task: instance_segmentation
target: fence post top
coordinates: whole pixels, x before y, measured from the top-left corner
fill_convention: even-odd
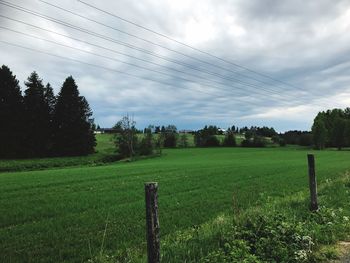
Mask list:
[[[151,186],[158,187],[158,182],[146,182],[145,184],[146,188],[147,186]]]

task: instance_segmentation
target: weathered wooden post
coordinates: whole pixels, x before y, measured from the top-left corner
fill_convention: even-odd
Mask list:
[[[313,211],[314,211],[318,210],[317,193],[317,186],[315,170],[315,161],[314,156],[313,154],[309,154],[307,155],[308,161],[308,168],[309,178],[310,198],[310,210]]]
[[[155,182],[151,182],[149,183],[145,183],[145,189],[146,211],[146,225],[147,245],[148,263],[160,263],[160,247],[159,230],[158,207],[158,194],[157,196],[158,184]]]

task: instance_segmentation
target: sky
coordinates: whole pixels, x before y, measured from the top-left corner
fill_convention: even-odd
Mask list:
[[[47,1],[31,0],[0,0],[0,63],[9,66],[20,82],[21,88],[25,89],[24,82],[34,69],[45,83],[50,82],[57,95],[65,78],[72,75],[78,85],[81,95],[86,97],[94,114],[95,122],[102,127],[110,127],[127,114],[134,117],[138,128],[154,125],[174,124],[180,129],[198,129],[206,125],[216,125],[223,128],[233,125],[240,126],[271,126],[281,132],[288,130],[310,130],[314,117],[319,111],[350,106],[350,1],[323,0],[315,1],[288,0],[284,1],[270,0],[219,0],[161,0],[120,0],[116,1],[78,0]]]

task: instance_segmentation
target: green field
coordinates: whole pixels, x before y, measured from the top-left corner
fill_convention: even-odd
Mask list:
[[[30,159],[6,160],[0,160],[0,172],[16,171],[31,170],[35,170],[62,167],[74,166],[89,165],[100,165],[112,161],[115,156],[115,148],[113,144],[113,135],[107,134],[97,134],[96,136],[97,146],[94,153],[87,156],[65,157],[44,158]]]
[[[139,253],[142,261],[145,255],[145,225],[144,182],[155,181],[159,182],[159,208],[162,240],[170,240],[176,237],[179,233],[210,222],[221,215],[232,213],[232,196],[242,211],[261,205],[264,200],[289,198],[295,195],[301,196],[307,200],[308,185],[306,159],[307,150],[288,147],[283,148],[248,149],[244,148],[196,148],[164,150],[164,156],[127,163],[117,163],[99,166],[68,167],[48,170],[0,173],[0,262],[83,262],[98,255],[103,248],[104,253],[113,254],[128,248],[134,253]],[[315,151],[317,162],[317,173],[320,186],[341,177],[350,166],[350,151]],[[296,212],[307,208],[306,201],[295,205]],[[168,248],[167,262],[176,257]],[[196,262],[196,255],[188,256],[188,262]],[[337,206],[344,205],[339,201],[333,200],[332,205]],[[172,262],[182,262],[176,259]]]

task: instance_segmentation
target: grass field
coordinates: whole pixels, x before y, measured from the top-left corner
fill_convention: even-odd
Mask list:
[[[32,159],[5,160],[0,160],[0,172],[16,171],[31,170],[37,170],[42,169],[73,166],[90,165],[100,165],[112,161],[115,155],[115,148],[113,144],[113,135],[107,134],[97,134],[96,136],[97,146],[95,150],[96,152],[87,156],[67,157],[42,158]]]
[[[139,253],[143,259],[145,255],[144,182],[156,180],[159,184],[159,207],[162,240],[170,240],[178,235],[179,231],[187,231],[196,226],[205,224],[224,214],[230,214],[232,210],[232,198],[234,193],[236,202],[242,211],[261,205],[262,200],[287,198],[297,194],[307,198],[308,185],[306,159],[307,150],[289,147],[283,148],[250,149],[242,148],[212,148],[202,149],[194,148],[165,150],[162,157],[142,160],[131,163],[118,163],[101,166],[71,167],[38,171],[0,173],[0,262],[82,262],[94,257],[102,251],[111,254],[130,248],[135,253]],[[339,178],[350,166],[350,151],[328,151],[315,152],[317,161],[317,173],[320,185]],[[166,262],[180,262],[169,248]],[[298,210],[307,208],[303,202],[292,208]],[[343,199],[330,202],[335,206],[343,205]],[[194,254],[187,262],[197,262]]]

